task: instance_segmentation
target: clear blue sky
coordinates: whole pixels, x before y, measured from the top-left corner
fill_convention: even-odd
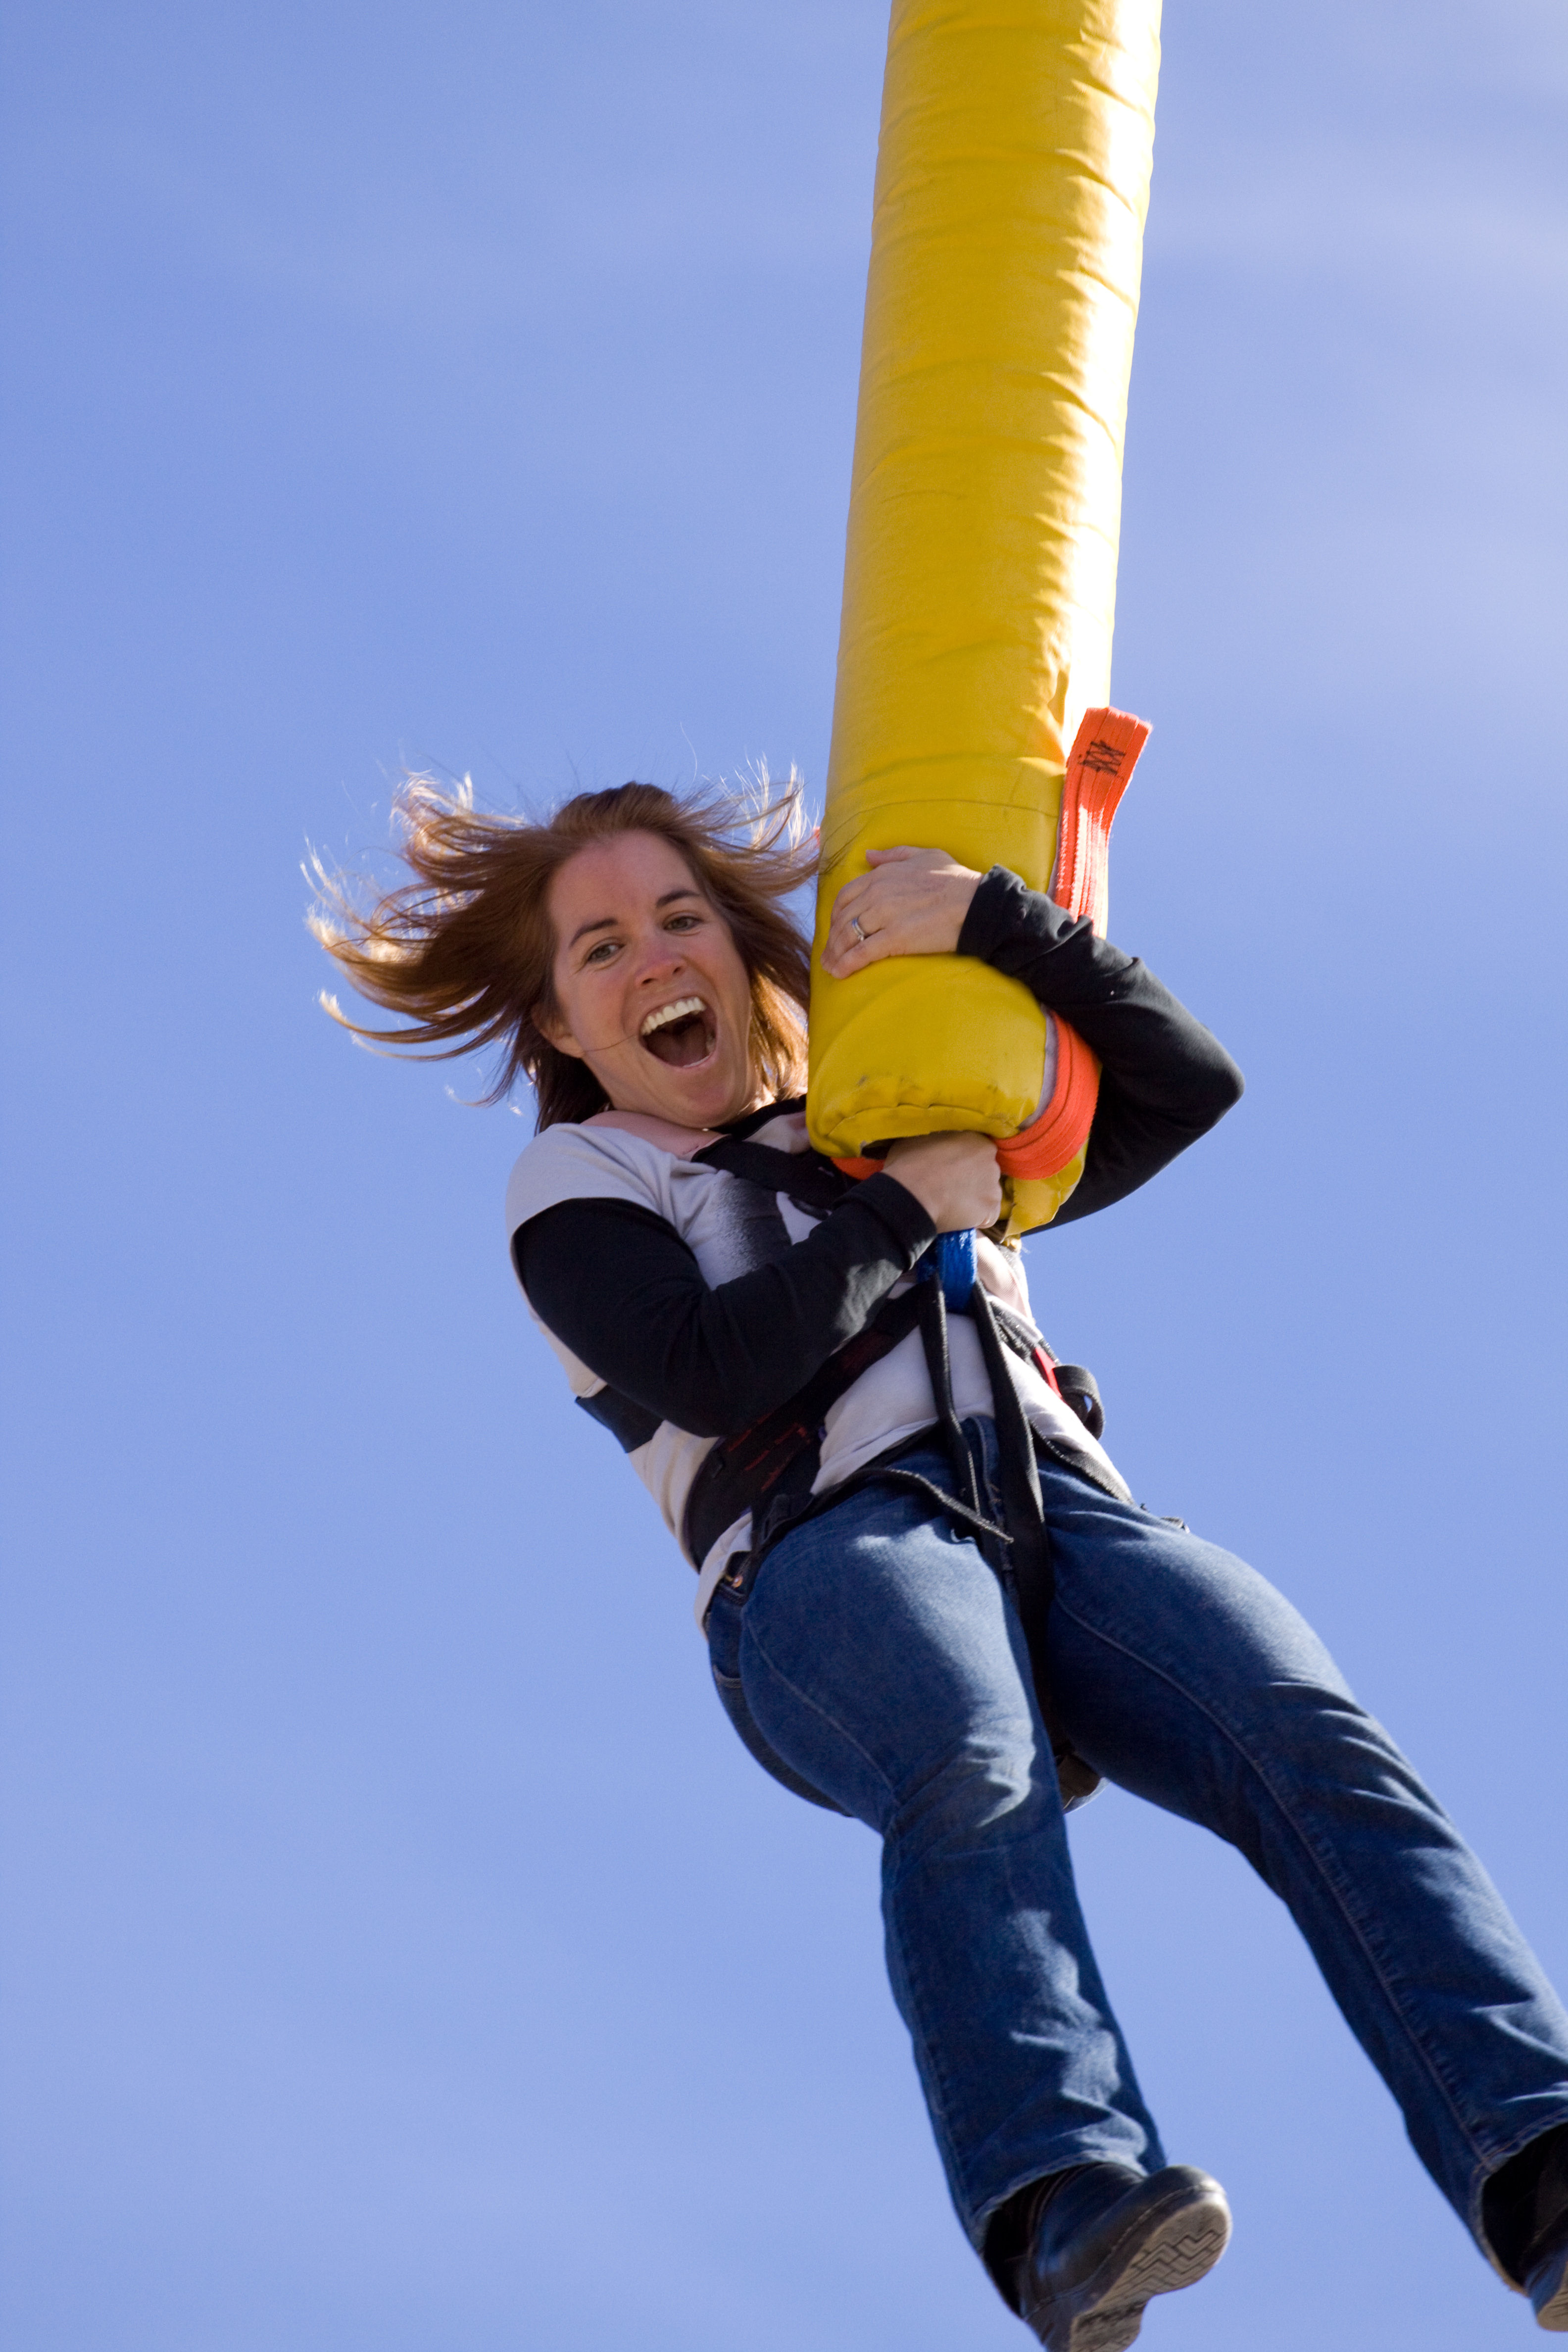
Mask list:
[[[6,2136],[2,2331],[12,2352],[998,2352],[1023,2342],[963,2244],[881,1973],[874,1853],[858,1828],[786,1797],[726,1729],[689,1620],[689,1578],[607,1441],[572,1409],[510,1282],[500,1218],[526,1124],[462,1107],[463,1073],[417,1070],[358,1054],[314,1009],[320,955],[301,929],[306,839],[353,858],[384,835],[400,769],[470,771],[504,806],[546,803],[575,783],[732,773],[748,757],[821,785],[829,717],[884,9],[880,0],[239,0],[238,5],[13,0],[3,63],[8,231],[6,478]],[[1110,1437],[1133,1486],[1254,1559],[1323,1633],[1474,1838],[1559,1983],[1568,1980],[1563,1420],[1568,22],[1548,0],[1327,0],[1174,7],[1132,396],[1115,694],[1156,734],[1118,826],[1111,921],[1234,1049],[1250,1078],[1240,1109],[1137,1201],[1029,1252],[1047,1329],[1109,1400]],[[1233,2196],[1236,2241],[1210,2282],[1153,2307],[1151,2352],[1483,2352],[1532,2338],[1405,2147],[1397,2118],[1270,1896],[1204,1835],[1110,1793],[1072,1831],[1102,1961],[1173,2154],[1216,2170]]]

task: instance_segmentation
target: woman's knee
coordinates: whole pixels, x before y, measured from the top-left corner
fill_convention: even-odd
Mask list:
[[[1382,1766],[1406,1769],[1391,1743],[1360,1707],[1322,1643],[1289,1602],[1245,1562],[1181,1528],[1117,1507],[1057,1541],[1058,1585],[1051,1626],[1054,1701],[1075,1748],[1108,1778],[1235,1839],[1270,1783],[1329,1790],[1364,1777],[1374,1750]]]
[[[901,1787],[894,1790],[886,1832],[895,1838],[906,1862],[938,1860],[946,1853],[970,1857],[1034,1833],[1045,1819],[1059,1813],[1060,1805],[1051,1749],[1036,1714],[1003,1712],[955,1727],[952,1737],[934,1751],[914,1759]]]

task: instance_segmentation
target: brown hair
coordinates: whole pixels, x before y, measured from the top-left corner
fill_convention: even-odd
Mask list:
[[[436,1059],[499,1046],[500,1067],[483,1101],[500,1101],[521,1075],[534,1085],[538,1129],[586,1118],[607,1103],[588,1066],[552,1045],[540,1024],[558,1017],[551,976],[556,946],[546,901],[554,874],[584,845],[629,832],[651,833],[671,844],[730,928],[752,982],[753,1062],[777,1097],[804,1090],[809,959],[805,940],[782,902],[815,871],[816,845],[805,834],[800,790],[793,776],[787,789],[754,803],[723,793],[686,802],[650,783],[575,794],[543,823],[476,813],[468,782],[447,793],[426,776],[409,779],[394,803],[402,858],[416,878],[361,908],[349,883],[310,860],[321,898],[310,926],[353,986],[372,1002],[407,1019],[409,1026],[383,1030],[353,1024],[325,992],[322,1005],[356,1036],[379,1048],[430,1047]]]

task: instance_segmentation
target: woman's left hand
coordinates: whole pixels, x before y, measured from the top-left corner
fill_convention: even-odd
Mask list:
[[[827,975],[843,979],[884,958],[900,955],[954,952],[968,908],[983,876],[958,864],[942,850],[908,847],[868,851],[868,872],[847,883],[836,899],[821,961]]]

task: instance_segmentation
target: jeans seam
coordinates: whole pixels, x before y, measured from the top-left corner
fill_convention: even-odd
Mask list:
[[[821,1721],[828,1725],[864,1762],[892,1799],[896,1794],[892,1783],[869,1753],[827,1710],[799,1687],[772,1659],[753,1628],[748,1627],[747,1632],[762,1661],[783,1687]]]
[[[919,1978],[921,1972],[902,1932],[899,1936],[900,1967],[917,2022],[910,2025],[911,2040],[917,2042],[921,2074],[927,2088],[927,2105],[934,2126],[938,2126],[951,2173],[958,2184],[961,2205],[973,2207],[969,2166],[960,2149],[952,2121],[952,2108],[946,2070],[939,2059],[940,2041],[933,2041],[926,2021],[930,2008]]]
[[[970,2201],[966,2166],[963,2164],[951,2121],[952,2112],[945,2073],[926,2024],[928,2003],[917,1981],[917,1969],[906,1938],[899,1933],[900,1965],[918,2021],[910,2027],[912,2040],[917,2042],[922,2079],[932,2087],[927,2096],[928,2108],[950,2158],[950,2168],[960,2183],[966,2201]],[[866,1748],[826,1709],[796,1685],[771,1657],[754,1628],[746,1629],[760,1659],[783,1687],[818,1719],[828,1726],[863,1762],[888,1794],[891,1809],[896,1811],[898,1792],[892,1781]],[[889,1892],[897,1895],[897,1880]]]
[[[1404,2034],[1435,2084],[1475,2161],[1484,2165],[1489,2161],[1446,2076],[1419,2030],[1408,2017],[1384,1965],[1367,1937],[1327,1861],[1295,1818],[1287,1801],[1244,1740],[1205,1702],[1178,1681],[1174,1675],[1080,1616],[1057,1594],[1056,1600],[1064,1615],[1093,1639],[1099,1640],[1157,1677],[1210,1722],[1259,1782],[1333,1900]]]
[[[901,1969],[920,2024],[910,2028],[912,2039],[917,2040],[925,2063],[922,2070],[925,2079],[938,2089],[934,2100],[928,2092],[928,2105],[940,2115],[950,2159],[950,2168],[959,2189],[958,2201],[964,2211],[964,2227],[969,2230],[968,2213],[975,2205],[973,2178],[992,2142],[1004,2131],[1027,2099],[1022,2095],[1005,2118],[999,2120],[978,2144],[962,2154],[950,2120],[952,2112],[944,2071],[937,2061],[940,2040],[934,2042],[924,2022],[929,2009],[940,2010],[941,2003],[929,2004],[920,1979],[921,1971],[906,1937],[900,1934]],[[890,1929],[892,1922],[889,1916],[913,1872],[913,1864],[884,1876],[884,1916]]]

